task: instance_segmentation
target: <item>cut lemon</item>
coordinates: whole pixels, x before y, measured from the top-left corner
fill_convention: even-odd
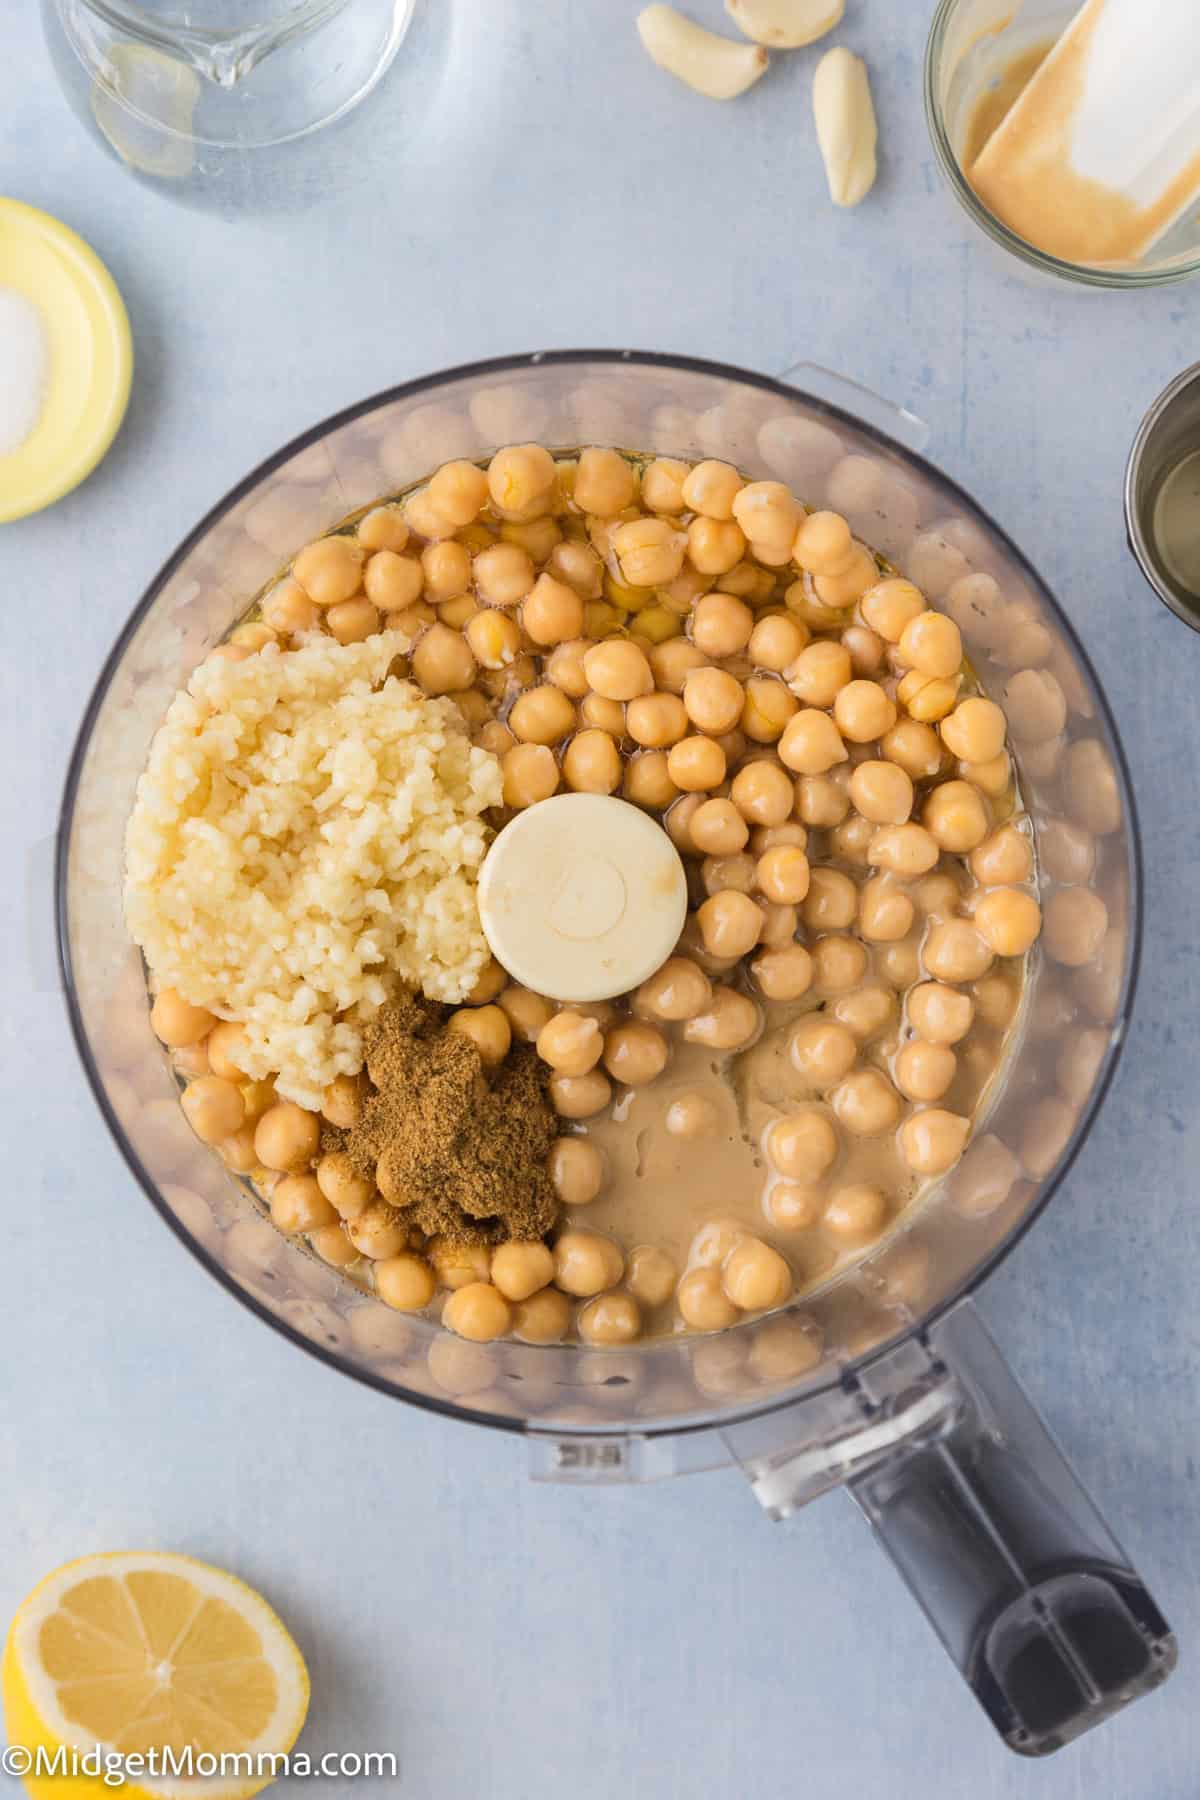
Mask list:
[[[164,1553],[121,1552],[76,1560],[50,1574],[21,1604],[10,1629],[1,1666],[7,1739],[52,1768],[58,1751],[105,1756],[157,1755],[158,1774],[135,1772],[121,1791],[127,1796],[245,1800],[273,1779],[269,1756],[290,1750],[305,1720],[310,1686],[303,1657],[278,1617],[260,1596],[234,1576],[185,1556]],[[35,1764],[25,1783],[37,1800],[80,1800],[106,1790],[102,1777],[86,1775],[39,1774]],[[211,1759],[238,1758],[214,1777]],[[190,1756],[197,1775],[178,1777]]]

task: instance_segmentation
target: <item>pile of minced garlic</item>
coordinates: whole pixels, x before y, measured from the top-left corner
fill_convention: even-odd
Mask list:
[[[173,986],[188,1002],[243,1024],[250,1047],[243,1066],[256,1079],[276,1073],[279,1093],[313,1109],[333,1079],[362,1067],[362,1027],[402,985],[453,1004],[470,992],[490,954],[478,918],[475,882],[490,837],[482,813],[501,803],[501,773],[495,756],[472,745],[453,701],[429,698],[386,671],[410,646],[403,633],[386,631],[349,646],[321,637],[283,654],[274,644],[241,661],[212,658],[201,665],[172,703],[153,743],[127,830],[125,906],[128,923],[158,985]]]

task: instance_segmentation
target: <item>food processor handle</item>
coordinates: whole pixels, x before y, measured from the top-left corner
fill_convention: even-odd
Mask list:
[[[1050,1753],[1167,1679],[1176,1659],[1176,1642],[1162,1614],[1072,1471],[969,1302],[963,1302],[926,1334],[932,1383],[941,1383],[947,1404],[942,1414],[849,1481],[850,1491],[1008,1747],[1029,1757]],[[863,1378],[869,1393],[883,1394],[887,1357]],[[911,1393],[893,1396],[901,1410],[911,1407]]]
[[[802,391],[807,395],[851,415],[856,424],[866,423],[899,442],[915,454],[920,454],[928,443],[931,433],[929,425],[910,409],[898,405],[865,385],[815,363],[801,361],[790,366],[777,376],[778,380]]]

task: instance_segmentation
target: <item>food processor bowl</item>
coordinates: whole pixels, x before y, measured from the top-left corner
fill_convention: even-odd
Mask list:
[[[206,517],[168,561],[122,631],[91,699],[69,771],[58,843],[57,896],[62,964],[74,1035],[105,1118],[135,1177],[180,1238],[229,1291],[296,1344],[384,1392],[463,1420],[526,1433],[536,1477],[575,1481],[640,1481],[736,1461],[774,1517],[847,1482],[1009,1745],[1029,1755],[1050,1751],[1165,1677],[1175,1653],[1166,1623],[1005,1369],[966,1297],[1038,1216],[1070,1165],[1107,1086],[1125,1033],[1139,946],[1140,860],[1132,792],[1109,712],[1086,654],[1047,588],[1008,538],[966,494],[877,425],[879,403],[843,383],[852,411],[774,380],[690,359],[625,352],[557,352],[474,364],[389,390],[318,426],[257,469]],[[122,920],[123,833],[152,738],[174,693],[299,545],[381,496],[405,489],[447,458],[483,458],[505,443],[535,439],[563,450],[594,442],[683,458],[721,457],[755,477],[783,479],[807,505],[832,508],[956,619],[981,686],[1006,710],[1023,800],[1035,825],[1043,905],[1084,886],[1104,901],[1101,936],[1034,951],[1010,1060],[960,1164],[856,1266],[777,1313],[717,1334],[653,1340],[626,1350],[461,1341],[429,1318],[397,1314],[279,1234],[238,1179],[188,1129],[166,1054],[150,1030],[145,974]],[[892,433],[908,433],[910,415],[893,413]]]

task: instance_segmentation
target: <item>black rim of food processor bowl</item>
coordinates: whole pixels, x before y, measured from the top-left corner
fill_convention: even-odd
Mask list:
[[[1026,1235],[1071,1167],[1110,1086],[1126,1036],[1140,966],[1143,881],[1141,837],[1128,767],[1108,702],[1091,661],[1054,595],[1010,537],[963,488],[925,459],[843,409],[772,378],[714,361],[653,352],[600,349],[526,353],[464,364],[391,387],[322,420],[256,466],[203,517],[160,568],[122,630],[106,660],[87,705],[69,762],[57,832],[55,867],[56,938],[67,1008],[76,1047],[104,1120],[132,1174],[167,1225],[213,1278],[266,1325],[327,1365],[387,1395],[449,1417],[524,1434],[537,1422],[476,1410],[455,1401],[405,1389],[304,1335],[246,1291],[174,1214],[141,1163],[111,1105],[83,1023],[73,975],[68,916],[68,850],[81,774],[97,715],[133,635],[167,583],[196,545],[267,476],[328,435],[387,404],[439,390],[449,382],[501,376],[539,367],[598,366],[675,370],[750,387],[792,405],[799,400],[818,414],[871,440],[880,450],[913,466],[982,520],[1044,600],[1091,681],[1118,768],[1131,867],[1130,944],[1120,1000],[1111,1027],[1104,1065],[1054,1175],[1008,1235],[918,1322],[902,1327],[853,1363],[837,1366],[820,1385],[800,1385],[737,1411],[739,1420],[763,1416],[841,1385],[852,1369],[870,1363],[898,1342],[922,1332],[982,1283]],[[676,1420],[571,1424],[572,1434],[665,1436],[709,1430],[724,1420],[718,1411]]]

